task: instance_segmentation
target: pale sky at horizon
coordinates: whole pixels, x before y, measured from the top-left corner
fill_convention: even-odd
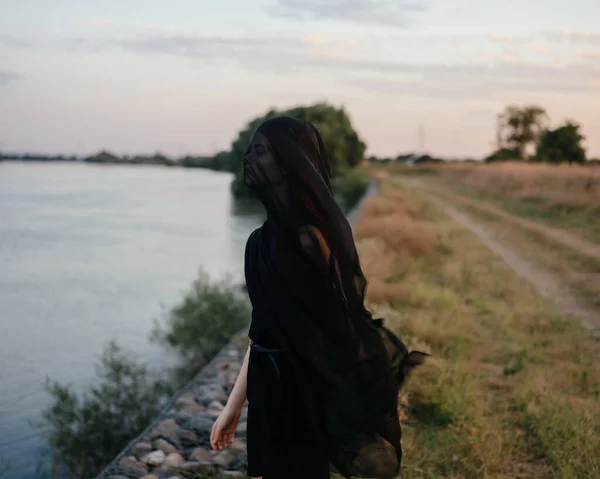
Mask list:
[[[0,147],[3,151],[86,154],[105,149],[121,154],[162,152],[170,155],[207,154],[226,148],[246,122],[273,107],[283,108],[323,100],[345,107],[371,154],[390,156],[417,149],[419,124],[425,127],[425,150],[434,156],[479,158],[493,149],[496,114],[509,104],[537,104],[547,109],[552,127],[572,118],[581,124],[590,156],[600,157],[600,0],[506,0],[502,3],[485,0],[253,0],[103,0],[0,0]]]

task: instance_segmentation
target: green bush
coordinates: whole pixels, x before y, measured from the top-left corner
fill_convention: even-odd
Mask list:
[[[369,185],[370,178],[362,167],[359,166],[348,170],[334,180],[334,185],[335,195],[341,208],[346,212],[353,208],[360,200],[365,193]]]
[[[238,332],[249,324],[251,310],[247,296],[240,285],[235,285],[229,278],[219,281],[211,282],[209,276],[200,269],[198,278],[193,282],[191,288],[184,296],[180,304],[176,305],[168,314],[164,326],[157,323],[151,337],[155,341],[177,351],[186,366],[195,366],[207,362]]]
[[[143,431],[157,415],[162,407],[175,391],[168,381],[152,378],[145,365],[137,361],[112,341],[106,346],[100,362],[96,366],[99,383],[81,396],[76,393],[69,386],[46,380],[46,390],[54,399],[53,405],[44,411],[42,425],[47,431],[50,450],[49,465],[53,475],[65,474],[74,479],[87,479],[95,475],[123,449],[133,437]]]

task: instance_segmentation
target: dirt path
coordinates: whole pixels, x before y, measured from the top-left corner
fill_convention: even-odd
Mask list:
[[[443,194],[449,196],[459,203],[466,204],[478,209],[492,214],[502,218],[512,223],[543,235],[576,251],[600,259],[600,245],[592,243],[571,232],[558,228],[549,227],[533,221],[513,216],[501,208],[485,203],[471,199],[444,189]],[[425,184],[415,179],[415,183],[423,187],[427,187]]]
[[[496,254],[520,276],[533,285],[541,296],[556,306],[561,313],[574,316],[581,320],[584,325],[592,330],[600,327],[600,318],[597,312],[585,307],[570,291],[568,286],[564,284],[560,277],[533,264],[522,257],[518,252],[499,241],[487,230],[467,215],[437,197],[434,193],[427,189],[428,199],[451,217],[476,234],[485,245]],[[409,179],[405,183],[423,190],[423,183],[417,179]]]

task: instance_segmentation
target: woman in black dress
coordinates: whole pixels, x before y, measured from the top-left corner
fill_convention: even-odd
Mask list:
[[[366,281],[361,269],[350,226],[333,196],[330,165],[321,137],[313,125],[298,119],[279,117],[264,122],[256,131],[244,159],[244,180],[267,209],[267,221],[248,238],[245,254],[246,283],[253,308],[249,347],[238,378],[224,410],[213,426],[211,442],[214,449],[223,449],[232,443],[245,401],[249,400],[247,426],[248,476],[266,479],[327,479],[331,470],[347,477],[393,478],[398,474],[402,455],[400,444],[401,434],[397,408],[398,389],[408,369],[422,360],[422,354],[409,351],[379,320],[374,320],[364,305]]]

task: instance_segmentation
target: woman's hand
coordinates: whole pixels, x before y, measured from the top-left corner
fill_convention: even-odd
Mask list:
[[[210,437],[210,442],[213,449],[223,449],[229,446],[233,441],[235,432],[238,426],[242,412],[242,408],[234,408],[227,404],[213,425]]]

